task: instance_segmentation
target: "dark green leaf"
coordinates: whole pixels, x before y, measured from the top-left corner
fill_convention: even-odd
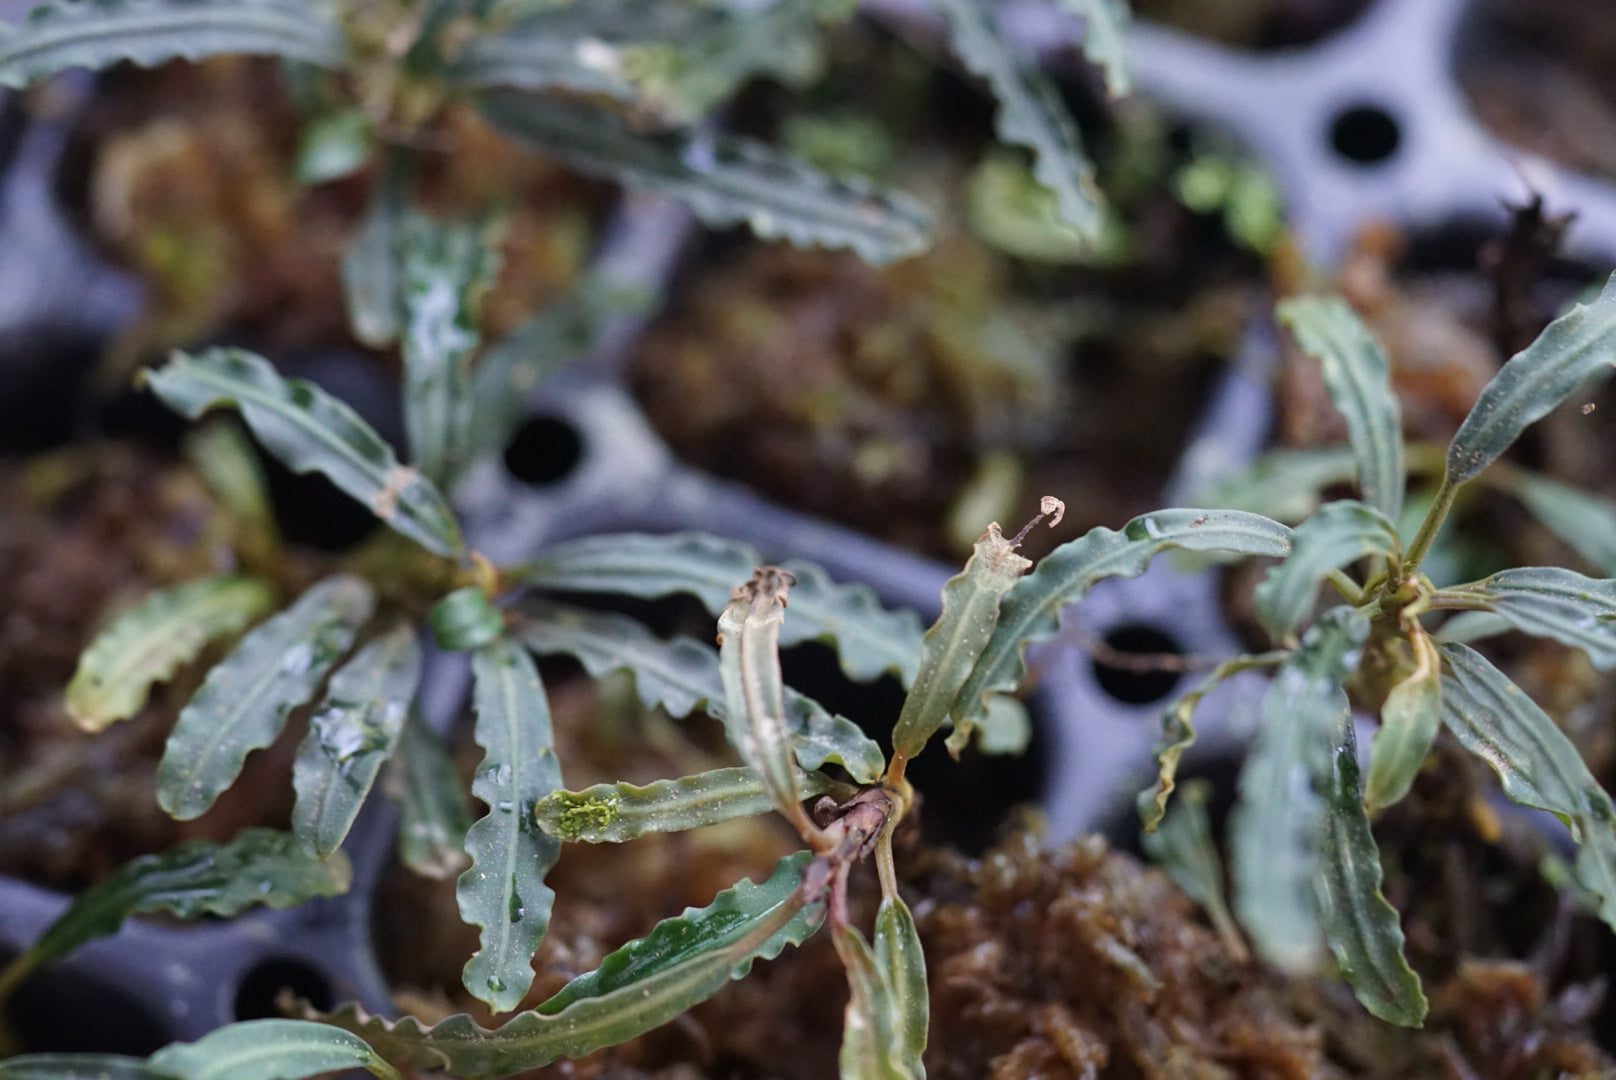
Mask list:
[[[1583,650],[1594,665],[1604,671],[1616,666],[1616,580],[1590,578],[1566,569],[1546,567],[1508,569],[1465,588],[1481,596],[1491,610],[1516,628],[1537,636],[1546,637]]]
[[[387,784],[388,793],[400,803],[398,854],[401,860],[415,872],[434,878],[445,878],[461,873],[470,861],[462,845],[471,821],[462,788],[442,739],[412,710],[406,719],[397,751],[391,761]]]
[[[429,612],[429,624],[439,648],[450,651],[473,650],[490,644],[505,631],[504,617],[480,588],[468,586],[453,591],[438,601]]]
[[[1328,503],[1295,530],[1294,549],[1284,561],[1272,568],[1255,590],[1257,612],[1262,625],[1277,641],[1291,640],[1314,607],[1319,588],[1330,573],[1368,555],[1395,557],[1401,548],[1395,527],[1381,512],[1354,500],[1340,500]]]
[[[785,706],[788,729],[798,763],[806,770],[816,770],[828,762],[842,766],[857,784],[874,784],[885,771],[886,761],[878,743],[865,734],[857,724],[843,716],[831,714],[816,702],[788,687],[785,691]]]
[[[768,812],[774,806],[759,777],[748,767],[718,769],[638,787],[625,782],[600,784],[578,791],[555,791],[537,803],[537,821],[546,832],[565,842],[624,842],[649,833],[681,831]],[[830,790],[829,780],[818,773],[799,773],[796,786],[806,799]]]
[[[1222,864],[1212,833],[1206,806],[1212,791],[1210,782],[1198,779],[1186,782],[1172,810],[1160,819],[1160,828],[1142,833],[1141,839],[1145,853],[1171,876],[1187,896],[1202,907],[1232,955],[1244,959],[1245,946],[1227,906]]]
[[[398,1072],[357,1036],[329,1025],[302,1020],[262,1019],[233,1023],[212,1032],[193,1043],[174,1043],[154,1053],[148,1061],[154,1070],[184,1080],[296,1080],[352,1068],[364,1068],[385,1080],[400,1080]]]
[[[1408,629],[1415,660],[1414,669],[1387,694],[1381,710],[1381,727],[1373,739],[1365,801],[1368,811],[1373,813],[1400,800],[1406,795],[1430,750],[1440,725],[1440,659],[1430,638],[1418,623],[1414,622]]]

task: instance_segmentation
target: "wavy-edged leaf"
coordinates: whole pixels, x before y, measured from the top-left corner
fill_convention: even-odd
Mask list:
[[[1226,903],[1223,867],[1213,836],[1206,805],[1212,794],[1212,784],[1204,779],[1186,781],[1172,811],[1160,817],[1159,828],[1146,830],[1141,837],[1143,849],[1153,862],[1167,872],[1185,893],[1205,911],[1229,952],[1238,959],[1245,960],[1247,949]]]
[[[388,444],[344,402],[303,379],[282,379],[265,359],[243,350],[216,348],[192,356],[178,351],[166,366],[146,372],[145,381],[166,404],[194,420],[216,405],[236,405],[259,441],[294,472],[317,471],[327,476],[336,486],[368,507],[381,521],[435,553],[452,557],[463,547],[458,526],[442,493],[415,469],[400,464]]]
[[[597,970],[575,979],[537,1009],[520,1014],[496,1030],[483,1029],[462,1013],[429,1028],[408,1017],[396,1022],[367,1016],[351,1005],[325,1019],[362,1036],[389,1060],[425,1070],[447,1071],[469,1080],[509,1075],[621,1042],[669,1021],[747,973],[754,959],[773,959],[788,945],[800,944],[818,928],[823,910],[804,904],[798,888],[810,853],[800,852],[784,858],[765,884],[744,881],[718,895],[706,908],[692,909],[658,924],[647,937],[629,943],[608,956]]]
[[[1300,649],[1280,666],[1262,705],[1263,723],[1240,776],[1238,800],[1230,818],[1231,863],[1235,887],[1235,909],[1258,954],[1276,967],[1293,974],[1314,969],[1323,946],[1315,889],[1318,839],[1325,806],[1316,789],[1324,790],[1331,780],[1334,750],[1348,703],[1342,684],[1354,669],[1369,628],[1364,616],[1344,606],[1328,610],[1304,636]]]
[[[1400,513],[1405,485],[1400,408],[1391,384],[1389,360],[1379,342],[1349,306],[1340,297],[1304,297],[1285,300],[1276,307],[1276,317],[1290,328],[1302,349],[1321,363],[1324,379],[1336,407],[1346,420],[1349,438],[1357,460],[1358,485],[1364,502],[1395,522]]]
[[[750,768],[736,767],[712,770],[675,779],[661,780],[640,787],[624,782],[599,784],[579,791],[555,791],[538,802],[536,811],[538,823],[546,832],[566,842],[626,842],[648,833],[681,831],[768,812],[773,805],[761,781]],[[807,798],[830,791],[829,779],[818,773],[799,773],[798,790]]]
[[[1588,304],[1579,304],[1552,322],[1534,342],[1510,359],[1484,389],[1447,449],[1447,478],[1455,484],[1471,479],[1500,456],[1527,428],[1560,404],[1590,378],[1616,363],[1616,275],[1612,275],[1597,298]]]
[[[1293,550],[1285,560],[1271,569],[1255,590],[1257,612],[1264,629],[1278,641],[1291,640],[1314,607],[1319,588],[1330,573],[1368,555],[1395,557],[1401,548],[1394,524],[1377,510],[1354,500],[1339,500],[1328,503],[1295,530]]]
[[[471,359],[481,340],[478,308],[499,270],[499,249],[489,227],[470,224],[440,224],[413,210],[404,217],[401,239],[402,310],[401,347],[405,373],[404,416],[412,461],[428,480],[447,490],[471,460],[475,428],[483,421],[473,411]]]
[[[799,246],[848,247],[871,263],[885,263],[923,250],[931,220],[922,206],[901,193],[881,191],[859,178],[832,178],[753,139],[678,133],[653,135],[636,132],[618,114],[592,105],[516,91],[496,90],[479,94],[476,99],[487,119],[497,128],[590,175],[623,182],[686,203],[705,223],[717,227],[746,223],[761,239],[783,239]]]
[[[1132,18],[1127,0],[1057,0],[1057,5],[1083,18],[1085,22],[1082,49],[1086,59],[1102,68],[1108,92],[1113,98],[1131,92],[1133,81],[1132,51],[1127,40]]]
[[[408,208],[408,196],[413,170],[409,159],[400,152],[386,154],[367,209],[358,231],[342,256],[342,279],[350,326],[359,341],[373,348],[386,348],[399,338],[404,321],[401,237]]]
[[[191,919],[207,915],[232,916],[259,904],[280,909],[316,897],[345,893],[351,882],[351,868],[343,855],[323,861],[308,853],[292,834],[254,827],[241,832],[224,845],[205,840],[189,840],[160,853],[136,857],[79,895],[34,944],[0,972],[0,1002],[31,971],[94,940],[115,933],[127,918],[142,913],[164,912]]]
[[[1011,588],[1002,602],[999,621],[974,671],[956,700],[955,723],[980,716],[989,694],[1017,689],[1026,673],[1024,654],[1027,645],[1050,638],[1059,630],[1061,614],[1070,605],[1082,600],[1098,581],[1112,577],[1136,577],[1144,573],[1153,557],[1169,549],[1279,557],[1291,553],[1291,529],[1267,518],[1239,511],[1179,508],[1158,511],[1135,518],[1118,531],[1100,527],[1057,548]]]
[[[294,831],[322,858],[336,851],[351,828],[384,762],[394,753],[421,674],[421,651],[413,627],[403,622],[362,648],[333,674],[324,698],[309,719],[309,729],[298,750],[293,769],[293,784],[296,796],[292,819]]]
[[[475,740],[486,752],[473,781],[472,793],[489,807],[487,814],[473,823],[464,841],[473,864],[459,877],[456,896],[463,920],[481,928],[479,949],[463,968],[465,989],[497,1012],[512,1010],[525,996],[534,975],[530,962],[547,928],[555,894],[543,879],[560,855],[560,842],[540,830],[533,812],[539,800],[562,787],[561,771],[555,755],[548,700],[532,657],[518,642],[505,637],[473,653]]]
[[[1379,854],[1365,810],[1352,720],[1343,715],[1334,752],[1319,846],[1321,872],[1316,879],[1319,916],[1327,942],[1344,976],[1368,1011],[1383,1020],[1405,1026],[1420,1027],[1428,1010],[1419,979],[1403,955],[1404,938],[1397,913],[1381,893],[1382,873]]]
[[[1581,846],[1573,869],[1578,882],[1599,898],[1599,916],[1616,929],[1616,814],[1609,796],[1591,774],[1572,743],[1548,715],[1521,690],[1478,653],[1462,644],[1444,644],[1438,648],[1449,668],[1442,689],[1442,721],[1466,749],[1485,760],[1499,776],[1506,795],[1517,803],[1550,811],[1562,819]]]
[[[1616,580],[1591,578],[1556,566],[1507,569],[1465,588],[1483,598],[1489,609],[1522,631],[1582,649],[1596,667],[1604,671],[1616,666]]]
[[[1056,194],[1061,219],[1092,241],[1098,238],[1101,219],[1099,194],[1092,164],[1082,146],[1081,137],[1055,86],[1029,59],[1017,55],[1003,33],[988,0],[938,0],[949,24],[951,47],[964,66],[987,82],[999,104],[995,127],[1000,140],[1027,147],[1034,153],[1034,176]]]
[[[1219,475],[1215,483],[1194,495],[1198,503],[1261,514],[1284,522],[1299,522],[1314,512],[1321,505],[1323,490],[1331,485],[1353,481],[1357,470],[1357,458],[1351,447],[1331,447],[1322,449],[1280,449],[1261,455],[1247,467]]]
[[[681,592],[695,595],[715,615],[722,612],[736,583],[747,580],[764,561],[751,545],[700,533],[661,535],[633,533],[593,536],[561,544],[523,568],[519,576],[527,583],[553,589],[617,593],[652,598]],[[818,566],[790,560],[781,566],[797,578],[791,594],[791,617],[781,631],[782,646],[813,639],[833,639],[843,671],[854,680],[869,681],[888,671],[898,674],[906,687],[912,684],[918,668],[923,632],[919,617],[909,610],[886,611],[868,586],[836,583]]]
[[[400,804],[398,851],[400,859],[414,872],[433,878],[447,878],[461,873],[470,861],[462,845],[471,820],[462,787],[442,738],[413,710],[407,715],[396,753],[392,757],[385,781],[387,793]]]
[[[152,1068],[144,1058],[115,1054],[87,1053],[39,1053],[20,1055],[0,1059],[0,1080],[174,1080]]]
[[[872,952],[889,988],[895,1012],[894,1046],[900,1067],[911,1076],[923,1079],[925,1072],[922,1057],[927,1044],[929,1023],[929,996],[925,960],[920,939],[910,910],[900,897],[883,897],[874,925]]]
[[[778,652],[780,627],[784,620],[791,579],[777,568],[760,568],[736,593],[719,617],[720,671],[725,693],[724,725],[730,742],[762,782],[776,809],[794,823],[805,836],[811,835],[801,805],[803,796],[796,786],[797,769],[785,717],[784,690]]]
[[[1004,538],[995,522],[975,543],[973,552],[962,572],[949,580],[942,591],[942,613],[923,638],[919,671],[891,735],[895,755],[901,760],[918,755],[935,732],[947,721],[952,705],[991,636],[999,616],[1001,598],[1033,563],[1015,552],[1013,544]],[[964,738],[968,737],[976,717],[964,716],[956,731]]]
[[[18,88],[71,67],[104,68],[124,60],[151,67],[173,59],[197,60],[222,54],[261,54],[337,69],[345,65],[347,54],[345,36],[324,7],[294,0],[103,0],[93,3],[54,1],[36,6],[21,23],[0,26],[0,86]]]
[[[179,666],[194,659],[211,642],[238,632],[269,610],[275,600],[271,587],[257,579],[234,575],[223,575],[186,582],[154,593],[114,617],[84,651],[66,691],[67,710],[80,727],[95,732],[135,714],[144,706],[153,685],[170,677]]]
[[[199,816],[235,781],[249,752],[269,745],[280,734],[290,710],[311,698],[330,669],[350,647],[358,627],[370,616],[374,601],[370,587],[352,575],[334,575],[309,588],[292,606],[249,632],[231,654],[213,668],[188,705],[181,711],[158,768],[158,802],[170,815],[183,820]]]
[[[1616,504],[1544,477],[1523,472],[1513,475],[1509,489],[1534,515],[1592,565],[1606,574],[1616,574]]]
[[[1414,659],[1414,668],[1389,691],[1381,708],[1381,727],[1375,734],[1371,749],[1371,762],[1365,786],[1365,801],[1368,812],[1375,813],[1405,797],[1429,752],[1440,725],[1440,658],[1430,637],[1416,621],[1406,624]],[[1358,769],[1354,763],[1353,770],[1355,784]]]
[[[873,784],[885,773],[886,761],[879,744],[868,736],[856,723],[842,716],[831,713],[812,699],[789,688],[785,689],[784,703],[789,736],[798,762],[805,770],[817,770],[827,763],[839,764],[859,784]]]
[[[153,1070],[183,1080],[296,1080],[352,1068],[363,1068],[386,1080],[400,1080],[399,1073],[358,1036],[329,1025],[294,1019],[259,1019],[228,1024],[191,1043],[173,1043],[150,1056],[149,1063]]]

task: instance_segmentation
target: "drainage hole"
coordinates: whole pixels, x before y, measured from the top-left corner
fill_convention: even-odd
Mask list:
[[[1401,138],[1400,126],[1394,115],[1383,107],[1372,105],[1358,105],[1344,109],[1336,115],[1330,126],[1329,134],[1330,146],[1343,158],[1356,164],[1373,165],[1389,160],[1398,150]]]
[[[233,1004],[236,1020],[275,1018],[285,1015],[276,1002],[283,991],[288,991],[322,1011],[327,1011],[335,1005],[335,998],[330,981],[325,974],[305,961],[286,957],[275,957],[261,961],[246,973],[237,988]]]
[[[571,423],[558,417],[541,415],[529,418],[517,430],[504,451],[504,464],[514,477],[532,486],[545,486],[559,482],[570,475],[582,459],[584,448],[582,436]]]
[[[1182,675],[1181,671],[1152,665],[1152,657],[1179,657],[1183,652],[1177,641],[1164,631],[1150,624],[1123,624],[1106,632],[1101,639],[1108,650],[1093,659],[1093,674],[1101,689],[1117,701],[1131,705],[1147,705],[1161,700],[1173,692]],[[1126,662],[1137,655],[1138,663]]]

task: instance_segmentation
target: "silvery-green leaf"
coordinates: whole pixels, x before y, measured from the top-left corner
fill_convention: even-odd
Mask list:
[[[1566,735],[1524,692],[1475,651],[1462,644],[1444,644],[1439,649],[1449,668],[1442,689],[1442,721],[1466,749],[1485,760],[1500,777],[1505,794],[1515,802],[1553,812],[1565,822],[1581,846],[1573,869],[1578,882],[1598,898],[1600,918],[1616,929],[1616,810]]]
[[[401,623],[362,648],[333,674],[325,696],[310,717],[308,732],[299,747],[292,774],[296,798],[292,817],[294,831],[322,858],[336,852],[353,824],[381,768],[396,747],[420,676],[421,653],[413,626]]]
[[[641,786],[624,782],[599,784],[579,791],[555,791],[538,802],[536,811],[539,824],[548,833],[563,841],[595,843],[627,841],[648,833],[681,831],[768,812],[773,806],[760,778],[748,767],[718,769]],[[799,773],[798,790],[807,798],[830,790],[829,780],[819,773]]]
[[[456,895],[463,920],[481,928],[479,949],[466,964],[462,976],[466,990],[497,1012],[510,1011],[524,998],[534,976],[530,961],[548,927],[555,892],[543,880],[560,855],[560,842],[542,832],[533,814],[538,801],[563,785],[554,749],[548,700],[532,657],[516,640],[503,638],[473,653],[475,739],[486,752],[473,781],[472,791],[489,809],[466,833],[465,848],[473,863],[459,878]]]
[[[149,1065],[156,1072],[182,1080],[294,1080],[361,1067],[386,1080],[400,1080],[399,1073],[359,1037],[329,1025],[304,1020],[262,1019],[232,1023],[216,1030],[191,1043],[172,1043],[150,1056]]]
[[[910,1076],[923,1079],[925,1072],[922,1057],[927,1044],[929,1023],[929,995],[925,960],[920,939],[910,910],[900,897],[884,897],[876,915],[872,945],[872,953],[889,989],[895,1013],[894,1048],[899,1065]]]
[[[1328,610],[1304,636],[1300,649],[1279,667],[1262,706],[1263,723],[1241,773],[1237,803],[1230,817],[1231,863],[1235,887],[1235,909],[1259,956],[1283,971],[1302,974],[1314,969],[1323,944],[1315,895],[1319,834],[1325,806],[1318,793],[1331,781],[1334,751],[1348,703],[1342,684],[1354,670],[1369,629],[1364,616],[1344,606]]]
[[[1464,588],[1484,599],[1489,609],[1517,629],[1541,637],[1547,637],[1583,650],[1595,666],[1604,671],[1616,666],[1616,580],[1590,578],[1566,569],[1551,567],[1531,567],[1505,570]]]
[[[153,685],[170,677],[179,666],[192,660],[211,642],[238,632],[269,610],[274,601],[273,591],[263,581],[241,576],[223,575],[186,582],[154,593],[114,617],[81,654],[75,673],[66,690],[67,710],[81,728],[99,732],[112,723],[130,717],[143,707]]]
[[[386,154],[369,204],[358,231],[342,256],[342,278],[350,325],[358,341],[373,348],[386,348],[398,339],[404,322],[401,238],[406,213],[412,169],[402,153]]]
[[[997,625],[1001,598],[1033,563],[1019,554],[994,523],[975,543],[973,553],[962,572],[949,580],[942,591],[942,613],[923,638],[920,670],[906,698],[892,735],[893,752],[900,758],[911,758],[919,754],[934,733],[948,720],[950,709]],[[975,716],[963,716],[955,731],[965,739],[974,725]]]
[[[923,1074],[912,1071],[907,1060],[900,1053],[903,1035],[900,1025],[900,1008],[882,965],[856,928],[844,926],[834,930],[834,942],[846,973],[850,993],[844,1016],[840,1062],[840,1080],[920,1080]]]
[[[856,723],[842,716],[831,713],[812,699],[787,687],[784,695],[785,713],[789,736],[799,765],[806,770],[817,770],[828,762],[842,766],[856,783],[874,784],[885,771],[886,761],[879,744],[868,736]]]
[[[751,545],[699,533],[660,535],[629,533],[588,537],[558,545],[521,569],[518,576],[527,583],[551,589],[616,593],[651,598],[682,592],[694,595],[715,615],[723,610],[736,583],[747,580],[764,561]],[[886,611],[868,586],[834,583],[821,568],[796,560],[782,565],[797,578],[791,594],[791,617],[781,631],[782,646],[813,639],[833,639],[844,673],[863,682],[889,671],[899,675],[905,686],[912,685],[918,665],[923,634],[919,618],[912,611]]]
[[[1291,639],[1314,608],[1319,587],[1332,572],[1368,555],[1395,557],[1401,548],[1395,527],[1381,512],[1353,500],[1337,500],[1326,505],[1295,529],[1293,551],[1282,562],[1272,568],[1254,592],[1260,623],[1278,641]]]
[[[1350,447],[1333,447],[1313,450],[1280,449],[1268,452],[1243,469],[1220,475],[1215,483],[1194,496],[1199,504],[1258,513],[1280,521],[1295,522],[1305,518],[1319,507],[1324,489],[1332,485],[1351,481],[1357,473],[1357,459]]]
[[[1349,437],[1357,462],[1358,485],[1364,502],[1394,521],[1400,512],[1405,481],[1402,450],[1402,426],[1397,398],[1391,386],[1389,362],[1380,344],[1351,308],[1339,297],[1302,297],[1285,300],[1276,307],[1276,317],[1291,329],[1303,351],[1320,361],[1324,378],[1335,405],[1346,420]]]
[[[1335,748],[1319,845],[1321,872],[1316,879],[1320,923],[1344,978],[1351,984],[1359,1001],[1374,1015],[1391,1023],[1415,1027],[1421,1026],[1428,1008],[1419,980],[1403,956],[1404,938],[1397,913],[1381,893],[1382,873],[1379,855],[1365,810],[1352,721],[1344,714]]]
[[[724,727],[732,745],[761,780],[774,805],[806,835],[801,793],[796,786],[797,769],[785,717],[784,692],[778,653],[779,632],[784,617],[791,579],[776,568],[758,569],[749,582],[740,587],[719,617],[720,672],[725,694]]]
[[[282,379],[265,359],[239,349],[214,348],[193,356],[177,351],[166,366],[145,372],[146,383],[166,404],[194,420],[215,405],[236,405],[259,441],[294,472],[318,471],[394,529],[437,554],[452,556],[462,548],[459,528],[441,492],[415,469],[401,465],[386,442],[346,403],[302,379]]]
[[[973,673],[955,701],[955,722],[979,717],[989,694],[1016,690],[1025,675],[1024,651],[1028,645],[1051,637],[1058,631],[1061,614],[1068,606],[1081,600],[1098,581],[1111,577],[1138,577],[1157,554],[1170,549],[1282,557],[1291,551],[1291,530],[1271,519],[1238,511],[1169,508],[1133,519],[1120,532],[1101,527],[1057,548],[1011,588],[1002,601],[999,621]]]
[[[1127,0],[1057,0],[1057,5],[1083,18],[1085,22],[1082,49],[1086,58],[1103,69],[1108,93],[1115,98],[1131,92],[1133,80],[1132,51],[1127,40],[1132,18]]]
[[[18,88],[71,67],[105,68],[124,60],[151,67],[173,59],[199,60],[222,54],[263,54],[337,69],[348,60],[343,32],[324,6],[290,0],[101,0],[95,3],[73,3],[56,0],[38,5],[19,24],[0,24],[0,86]]]
[[[298,181],[305,184],[322,184],[351,176],[361,170],[369,160],[377,145],[377,134],[374,119],[363,108],[346,108],[313,118],[308,122],[300,136],[296,157],[295,174]]]
[[[755,958],[772,959],[788,945],[800,944],[818,928],[823,912],[818,906],[805,906],[799,888],[810,853],[800,852],[783,859],[766,883],[745,881],[719,894],[710,905],[661,922],[647,937],[629,943],[607,957],[596,971],[580,976],[535,1010],[523,1012],[496,1030],[482,1029],[467,1014],[454,1015],[429,1028],[410,1016],[397,1021],[369,1017],[350,1005],[324,1019],[359,1034],[390,1060],[426,1071],[443,1071],[468,1080],[485,1080],[543,1066],[561,1057],[573,1058],[621,1042],[668,1022],[748,972]]]
[[[401,861],[416,873],[435,878],[447,878],[461,873],[470,861],[462,845],[471,820],[461,784],[442,738],[413,710],[407,715],[397,751],[390,761],[385,789],[400,805],[398,851]]]
[[[290,710],[311,698],[330,669],[350,647],[358,627],[369,617],[374,603],[372,591],[361,579],[339,574],[310,587],[290,608],[266,621],[245,636],[231,654],[212,669],[175,724],[158,769],[158,802],[172,816],[186,820],[201,815],[235,781],[249,752],[269,745],[280,734]]]
[[[1098,237],[1100,194],[1095,182],[1092,164],[1082,146],[1078,130],[1054,86],[1030,57],[1018,56],[1005,37],[989,0],[938,0],[949,25],[951,48],[966,68],[987,82],[999,104],[995,127],[1000,140],[1029,148],[1034,154],[1034,176],[1057,195],[1061,219],[1092,240]]]
[[[280,909],[317,896],[334,896],[348,890],[352,869],[343,855],[324,861],[308,853],[292,834],[256,827],[242,831],[224,845],[205,840],[189,840],[160,853],[136,857],[101,881],[79,893],[67,910],[29,947],[0,972],[0,1003],[31,971],[94,940],[115,933],[126,919],[137,914],[163,912],[194,920],[207,915],[232,916],[259,904]]]
[[[49,1052],[11,1056],[0,1060],[0,1080],[175,1080],[149,1067],[146,1059],[124,1055],[95,1053]]]
[[[1372,741],[1371,762],[1365,788],[1365,801],[1368,812],[1373,813],[1400,800],[1406,795],[1430,750],[1440,725],[1440,658],[1430,637],[1416,621],[1409,630],[1415,665],[1412,671],[1389,691],[1381,708],[1381,727]]]
[[[992,694],[986,702],[984,710],[973,725],[956,727],[944,743],[948,750],[956,759],[973,738],[978,752],[988,756],[1019,755],[1025,753],[1031,741],[1032,725],[1026,707],[1019,699],[1003,694]]]
[[[477,94],[477,103],[492,126],[523,141],[589,175],[615,180],[684,202],[707,224],[720,227],[743,223],[762,239],[783,239],[799,246],[848,247],[871,263],[884,263],[916,253],[925,247],[931,218],[921,205],[899,192],[882,192],[860,178],[832,178],[761,143],[743,137],[677,133],[655,135],[638,132],[616,113],[591,104],[506,89]]]
[[[1499,635],[1513,629],[1509,622],[1491,611],[1468,610],[1456,612],[1431,636],[1436,643],[1467,643]]]
[[[1545,477],[1521,472],[1508,487],[1532,513],[1596,568],[1607,574],[1616,574],[1616,506],[1609,501],[1581,491]]]
[[[1593,376],[1616,363],[1616,275],[1611,277],[1595,301],[1577,305],[1551,323],[1536,340],[1509,360],[1482,392],[1448,448],[1447,477],[1452,484],[1469,480],[1498,458],[1530,425],[1558,406]]]
[[[1212,790],[1210,782],[1199,779],[1186,782],[1171,811],[1161,818],[1159,827],[1142,833],[1141,840],[1145,853],[1169,874],[1182,890],[1205,911],[1230,952],[1237,957],[1245,956],[1245,946],[1226,903],[1224,873],[1206,808]]]

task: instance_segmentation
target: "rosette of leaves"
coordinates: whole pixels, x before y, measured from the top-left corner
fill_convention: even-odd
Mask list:
[[[1351,452],[1278,452],[1220,487],[1246,493],[1241,504],[1300,516],[1291,550],[1255,589],[1256,612],[1279,649],[1226,662],[1200,687],[1165,710],[1158,782],[1138,800],[1148,830],[1162,822],[1180,758],[1194,741],[1193,711],[1206,689],[1235,672],[1258,667],[1274,671],[1229,825],[1235,911],[1262,958],[1288,971],[1313,971],[1327,951],[1369,1011],[1396,1024],[1419,1025],[1427,1009],[1420,982],[1405,960],[1398,913],[1384,900],[1371,816],[1405,796],[1441,728],[1493,767],[1508,798],[1559,816],[1579,846],[1572,876],[1605,921],[1616,928],[1616,812],[1567,736],[1542,709],[1466,641],[1511,628],[1579,648],[1600,670],[1616,666],[1616,581],[1554,567],[1510,568],[1464,584],[1437,586],[1421,569],[1458,497],[1472,483],[1492,483],[1512,493],[1608,573],[1616,507],[1497,460],[1524,431],[1616,362],[1616,277],[1594,300],[1568,310],[1504,365],[1482,393],[1444,453],[1429,455],[1435,486],[1411,514],[1404,511],[1406,475],[1399,407],[1382,347],[1343,301],[1312,296],[1284,301],[1277,311],[1304,351],[1319,361],[1332,399],[1346,422]],[[1380,723],[1360,775],[1348,694]],[[1320,502],[1320,488],[1355,480],[1361,497]],[[1322,588],[1335,602],[1316,615]]]

